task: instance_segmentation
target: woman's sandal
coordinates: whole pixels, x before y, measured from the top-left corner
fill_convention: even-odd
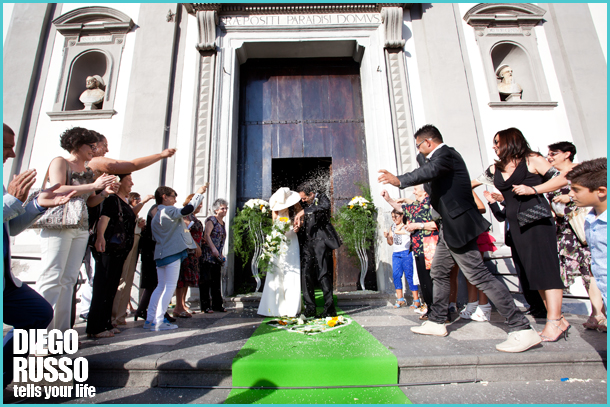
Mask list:
[[[539,334],[542,339],[542,342],[555,342],[559,340],[562,335],[567,342],[568,334],[568,332],[571,327],[569,323],[565,330],[561,330],[561,320],[565,318],[562,316],[558,319],[548,319],[546,324],[550,324],[549,323],[559,331],[560,331],[558,335],[554,338],[549,337],[540,333]],[[557,325],[553,323],[555,322],[559,322],[559,324]]]
[[[115,327],[111,330],[108,331],[112,333],[115,334],[119,334],[122,332],[116,327]]]
[[[419,308],[421,305],[421,300],[419,299],[415,299],[411,305],[410,304],[409,308],[414,310]],[[417,306],[416,304],[417,302]],[[403,299],[404,301],[404,298]]]
[[[192,315],[185,311],[182,312],[177,314],[178,313],[176,313],[171,314],[175,317],[180,318],[192,318]]]
[[[90,338],[96,339],[105,338],[114,337],[114,333],[111,333],[113,332],[107,330],[97,334],[87,334],[87,337]]]
[[[603,315],[591,315],[585,323],[582,324],[585,329],[596,330],[599,328],[600,324],[601,321],[605,320],[605,316]],[[601,319],[596,319],[599,318]]]
[[[396,302],[393,307],[397,309],[398,308],[400,308],[406,305],[406,301],[403,296],[403,298],[396,299]]]

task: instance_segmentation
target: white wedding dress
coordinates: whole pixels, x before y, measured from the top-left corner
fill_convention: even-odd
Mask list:
[[[294,317],[300,313],[301,307],[300,251],[298,239],[296,234],[293,230],[289,230],[286,234],[287,241],[283,243],[278,257],[273,259],[271,267],[266,276],[265,283],[257,314],[261,315],[278,317],[283,316]]]

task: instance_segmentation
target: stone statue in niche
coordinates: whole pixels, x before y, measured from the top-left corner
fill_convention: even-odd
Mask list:
[[[92,76],[88,76],[86,79],[86,90],[81,94],[79,99],[84,105],[83,110],[96,110],[100,109],[105,95],[105,90],[104,92],[105,85],[104,81],[101,76],[97,75]]]
[[[498,84],[498,89],[502,101],[521,101],[521,97],[523,89],[519,84],[514,81],[513,72],[512,68],[506,64],[502,64],[496,71],[496,76],[500,81]]]

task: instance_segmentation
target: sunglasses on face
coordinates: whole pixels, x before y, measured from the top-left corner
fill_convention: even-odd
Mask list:
[[[93,150],[91,151],[95,151],[97,150],[97,146],[94,144],[88,144],[88,146]]]
[[[416,144],[416,148],[419,149],[419,147],[426,141],[430,139],[425,139],[421,142]]]
[[[558,151],[555,151],[553,152],[549,152],[548,155],[550,157],[554,157],[562,152]]]

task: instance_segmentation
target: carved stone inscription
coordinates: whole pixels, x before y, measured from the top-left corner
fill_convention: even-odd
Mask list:
[[[357,14],[321,14],[299,15],[262,15],[240,16],[221,16],[220,21],[221,26],[229,27],[250,26],[304,26],[327,25],[369,24],[381,24],[381,18],[379,13],[359,13]]]

